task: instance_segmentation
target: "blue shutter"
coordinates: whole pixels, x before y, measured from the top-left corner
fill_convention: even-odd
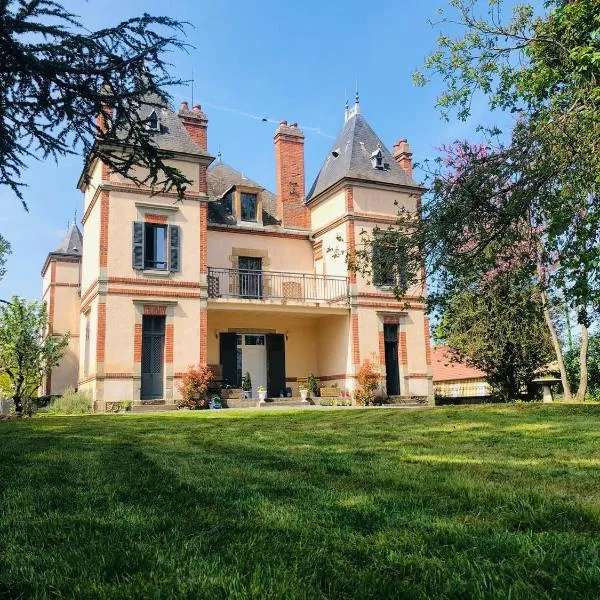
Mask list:
[[[144,266],[144,222],[133,222],[132,249],[132,263],[133,269],[139,270],[143,270]]]
[[[169,225],[169,270],[172,272],[180,272],[180,241],[181,236],[180,227],[175,225]]]

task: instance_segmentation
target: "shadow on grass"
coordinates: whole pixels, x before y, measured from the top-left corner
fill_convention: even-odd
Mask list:
[[[593,496],[594,508],[569,498],[570,477],[554,477],[552,465],[537,465],[522,470],[513,464],[499,465],[497,447],[489,448],[479,428],[462,428],[456,441],[440,430],[447,416],[431,411],[431,417],[394,416],[394,412],[365,411],[344,415],[262,415],[256,418],[154,418],[43,420],[2,433],[1,455],[16,457],[10,466],[0,460],[4,517],[0,524],[0,595],[34,597],[53,589],[57,595],[84,597],[170,596],[263,598],[430,597],[532,597],[536,596],[585,597],[600,584],[598,569],[598,489]],[[418,451],[431,452],[431,446],[440,457],[453,452],[457,458],[481,457],[481,463],[412,461]],[[576,438],[582,422],[556,423],[552,426],[565,428],[561,440],[549,444],[550,450],[578,452],[563,441]],[[507,438],[499,448],[525,459],[529,451],[525,438]],[[493,436],[515,423],[500,416],[477,415],[476,422],[498,419]],[[413,442],[415,428],[423,429],[427,448]],[[591,479],[587,470],[589,491],[598,483],[598,473]],[[392,450],[374,451],[373,447],[394,443]]]

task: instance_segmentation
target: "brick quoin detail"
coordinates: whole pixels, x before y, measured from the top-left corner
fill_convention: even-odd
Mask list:
[[[406,332],[402,331],[399,335],[400,347],[400,361],[402,365],[408,365],[407,342]]]
[[[54,324],[55,302],[55,285],[53,285],[56,280],[56,262],[52,261],[51,265],[50,286],[50,294],[48,312],[48,333],[52,334],[54,330]]]
[[[205,194],[208,192],[207,171],[207,166],[199,166],[199,192]]]
[[[345,189],[345,197],[346,211],[351,214],[354,210],[353,188],[351,186],[347,186]]]
[[[158,305],[148,305],[143,307],[143,314],[150,316],[166,316],[166,307]]]
[[[347,245],[348,259],[352,261],[355,253],[356,244],[355,240],[355,236],[354,221],[346,221],[346,227]],[[353,270],[349,270],[349,279],[350,283],[356,283],[356,272]]]
[[[145,216],[145,222],[147,223],[160,224],[167,224],[169,218],[165,215],[161,215],[148,213]]]
[[[384,333],[383,331],[379,331],[379,351],[380,363],[381,365],[385,365],[385,346]]]
[[[205,366],[207,363],[207,308],[201,308],[199,318],[200,316],[200,332],[199,330],[200,338],[200,347],[199,362],[200,366]]]
[[[208,259],[207,236],[207,217],[208,207],[206,203],[201,203],[200,208],[200,238],[199,242],[200,248],[200,273],[205,275],[208,271]]]
[[[352,322],[352,361],[354,365],[360,364],[360,352],[359,329],[359,322],[357,314],[353,314],[351,318]]]
[[[142,296],[168,298],[200,298],[200,292],[181,292],[157,290],[143,290],[128,288],[120,288],[108,287],[108,295]]]
[[[108,232],[109,210],[109,191],[102,191],[100,203],[100,234],[99,257],[99,263],[101,268],[107,266],[108,260]]]
[[[142,323],[136,323],[134,329],[134,363],[141,363],[142,345]]]
[[[424,318],[424,328],[425,342],[426,364],[431,366],[431,356],[430,335],[429,319],[426,315]]]
[[[168,364],[172,364],[174,355],[174,328],[173,324],[167,324],[165,334],[165,362]]]
[[[282,121],[274,136],[275,152],[277,209],[277,217],[281,220],[284,227],[305,228],[309,227],[309,212],[304,204],[305,188],[304,143],[304,135],[294,122],[288,127],[287,121]]]
[[[398,316],[386,315],[383,319],[384,324],[398,325],[400,321],[400,317]]]
[[[99,302],[97,309],[98,312],[97,317],[98,322],[97,325],[96,360],[99,363],[103,363],[105,359],[106,330],[106,302]]]

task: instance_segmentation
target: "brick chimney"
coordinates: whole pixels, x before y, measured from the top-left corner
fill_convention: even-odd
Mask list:
[[[107,133],[113,117],[113,109],[109,105],[104,102],[100,102],[100,109],[96,120],[97,126],[99,133],[103,135]],[[110,95],[112,92],[110,85],[107,83],[105,83],[102,88],[101,95],[104,96]]]
[[[293,228],[308,228],[309,224],[308,211],[304,204],[305,188],[304,143],[304,135],[295,121],[288,126],[287,121],[281,121],[279,127],[274,136],[276,172],[277,217],[281,220],[284,227]]]
[[[393,154],[394,158],[401,168],[404,169],[408,176],[412,178],[412,152],[406,139],[403,138],[393,145]]]
[[[188,132],[196,144],[203,150],[207,151],[207,130],[208,120],[205,114],[202,112],[201,105],[195,104],[190,112],[187,101],[183,101],[180,106],[178,115]]]

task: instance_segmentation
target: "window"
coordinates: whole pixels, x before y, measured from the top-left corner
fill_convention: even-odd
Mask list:
[[[380,287],[404,286],[406,282],[405,259],[405,254],[404,249],[398,242],[398,232],[391,230],[385,231],[379,230],[375,230],[373,234],[372,251],[372,281],[373,285]]]
[[[263,335],[257,335],[251,334],[253,335],[245,335],[245,345],[250,345],[254,346],[258,345],[263,346],[265,345],[265,336]]]
[[[132,233],[132,267],[136,270],[152,269],[173,272],[180,272],[180,261],[181,230],[179,226],[138,221],[134,221]]]
[[[144,262],[144,268],[150,269],[167,270],[167,226],[148,223],[146,223],[145,227]]]
[[[221,203],[225,212],[230,215],[234,214],[233,213],[233,193],[234,192],[230,191],[221,199]]]
[[[385,168],[382,151],[379,146],[371,155],[372,167],[376,169],[382,170]]]
[[[246,221],[257,221],[257,204],[258,206],[257,194],[251,193],[241,192],[241,220]]]
[[[149,116],[147,120],[146,125],[147,129],[153,131],[159,131],[159,122],[157,114],[155,110],[153,110],[151,114]]]

